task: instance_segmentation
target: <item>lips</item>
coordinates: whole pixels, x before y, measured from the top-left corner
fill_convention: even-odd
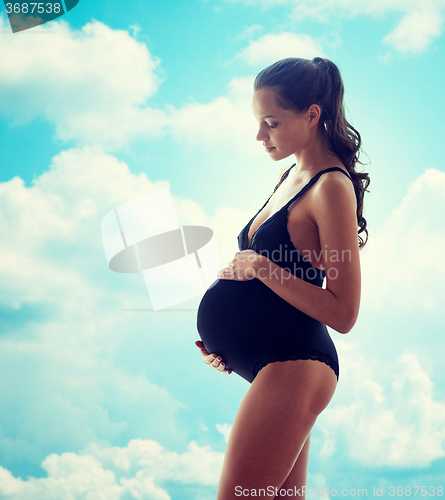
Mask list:
[[[275,149],[275,147],[265,147],[266,152],[268,152],[268,153]]]

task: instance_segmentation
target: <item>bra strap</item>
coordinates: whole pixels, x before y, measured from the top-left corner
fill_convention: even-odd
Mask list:
[[[284,172],[280,180],[276,186],[267,200],[254,217],[260,213],[267,204],[271,198],[278,188],[287,177],[290,171],[296,164],[293,164],[289,169]]]
[[[341,172],[345,175],[353,182],[353,181],[350,175],[342,169],[338,167],[333,167],[326,169],[318,173],[320,174],[329,171],[337,170]]]
[[[311,187],[316,182],[322,174],[327,172],[339,170],[340,171],[349,178],[352,183],[352,178],[342,169],[338,167],[330,167],[319,172],[293,197],[285,206],[289,206],[292,203],[301,195]]]
[[[281,184],[287,177],[288,176],[290,171],[296,164],[293,164],[289,169],[284,172],[280,180],[273,191],[269,198],[270,200],[270,198],[275,192]]]

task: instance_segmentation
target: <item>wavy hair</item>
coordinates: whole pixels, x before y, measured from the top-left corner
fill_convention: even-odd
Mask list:
[[[357,217],[359,250],[363,248],[368,240],[367,222],[363,216],[363,201],[365,192],[370,183],[369,173],[357,172],[355,168],[356,163],[364,164],[359,159],[361,148],[361,137],[358,131],[346,120],[343,101],[344,97],[344,87],[338,67],[330,60],[318,57],[311,60],[300,58],[286,58],[275,63],[262,70],[254,80],[254,90],[268,90],[274,93],[277,105],[298,114],[303,113],[308,110],[311,105],[316,104],[321,108],[320,125],[322,132],[326,136],[329,149],[338,156],[352,178],[357,202]],[[361,232],[366,232],[366,241],[360,236]]]

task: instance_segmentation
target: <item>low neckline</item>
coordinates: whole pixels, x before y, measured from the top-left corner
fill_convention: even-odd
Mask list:
[[[277,211],[261,223],[252,235],[252,236],[249,243],[247,243],[248,237],[248,233],[250,229],[251,225],[256,217],[261,211],[262,209],[256,214],[249,225],[248,230],[247,228],[246,241],[247,247],[250,247],[251,243],[259,229],[267,222],[273,218],[285,208],[285,205],[282,207]]]
[[[330,167],[320,171],[305,184],[289,201],[273,214],[263,221],[254,232],[249,243],[248,240],[248,233],[253,222],[265,207],[268,203],[275,192],[282,183],[287,178],[290,171],[296,164],[293,164],[286,172],[273,192],[263,206],[253,217],[248,224],[246,229],[245,246],[246,250],[251,248],[252,243],[259,229],[267,222],[271,220],[285,209],[287,210],[289,205],[295,201],[297,197],[301,195],[306,189],[320,177],[323,173],[337,170],[342,172],[352,181],[351,177],[344,170],[339,167]],[[301,253],[292,242],[290,236],[287,226],[288,221],[286,216],[286,230],[289,240],[294,248],[309,265],[318,271],[323,271],[322,269],[314,267]]]
[[[277,211],[266,219],[260,224],[252,235],[249,244],[248,241],[248,234],[251,226],[253,222],[265,207],[268,203],[275,192],[282,183],[288,177],[290,170],[297,164],[293,164],[285,173],[277,186],[274,191],[270,196],[263,206],[253,217],[248,224],[246,235],[246,241],[245,241],[247,248],[249,248],[255,236],[258,231],[264,224],[275,216],[285,208],[286,204],[284,205]]]

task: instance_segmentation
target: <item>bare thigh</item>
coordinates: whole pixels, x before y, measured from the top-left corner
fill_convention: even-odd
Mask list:
[[[309,460],[310,442],[310,433],[305,442],[291,471],[282,485],[280,489],[285,491],[288,494],[284,494],[282,490],[279,495],[279,498],[284,500],[289,499],[296,500],[299,498],[305,498],[303,488],[307,483],[307,477]]]
[[[251,496],[270,498],[270,488],[280,488],[290,474],[318,416],[326,408],[334,393],[337,382],[335,374],[329,366],[322,362],[310,360],[294,360],[290,361],[272,363],[263,368],[252,383],[243,400],[235,418],[228,442],[218,489],[217,500],[230,500],[240,497],[239,492],[243,490],[257,490]]]

